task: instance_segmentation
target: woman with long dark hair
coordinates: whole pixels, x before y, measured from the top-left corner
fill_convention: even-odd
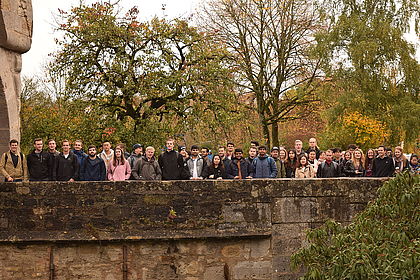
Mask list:
[[[218,154],[215,154],[212,159],[212,163],[211,165],[206,167],[206,171],[204,177],[208,179],[215,179],[219,180],[222,179],[226,179],[227,177],[225,169],[223,162],[221,158]]]
[[[295,172],[295,178],[314,178],[316,173],[315,172],[313,166],[309,163],[308,158],[306,155],[301,155],[298,160],[298,165]]]
[[[373,170],[372,172],[374,157],[375,159],[375,151],[372,149],[368,149],[366,155],[364,167],[365,169],[365,177],[372,177],[373,175]]]
[[[127,180],[130,178],[131,172],[131,168],[128,161],[124,158],[124,153],[123,149],[119,146],[117,146],[114,151],[114,156],[110,163],[109,164],[107,171],[107,176],[108,180],[113,181],[122,181]]]
[[[297,166],[297,162],[296,153],[294,150],[289,150],[288,154],[288,158],[286,162],[286,177],[289,178],[295,178],[295,171]]]

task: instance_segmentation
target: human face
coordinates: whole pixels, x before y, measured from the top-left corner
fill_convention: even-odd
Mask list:
[[[278,150],[274,150],[272,151],[271,152],[271,156],[276,159],[279,158],[279,151]]]
[[[154,156],[154,151],[150,149],[146,150],[146,156],[149,160],[150,159]]]
[[[326,156],[325,156],[327,161],[332,161],[332,153],[330,152],[326,152]]]
[[[377,151],[379,156],[379,157],[383,158],[385,155],[385,151],[383,147],[379,147]]]
[[[338,151],[334,153],[334,158],[339,159],[341,157],[341,153],[342,152]]]
[[[242,159],[243,153],[241,152],[235,152],[235,158],[239,159],[238,160]]]
[[[325,160],[326,156],[325,152],[322,152],[319,157],[320,160]]]
[[[41,152],[43,148],[43,144],[42,139],[41,141],[37,141],[34,143],[34,147],[37,152]]]
[[[362,155],[360,151],[356,150],[355,152],[354,150],[354,157],[357,159],[361,159]]]
[[[309,145],[311,148],[315,148],[317,144],[317,142],[315,138],[311,138],[310,140],[309,138]]]
[[[208,155],[207,149],[201,149],[201,156],[203,157],[207,157]]]
[[[249,153],[249,157],[251,158],[255,158],[257,154],[257,149],[255,148],[250,148]]]
[[[120,159],[122,155],[122,150],[120,148],[116,148],[115,151],[115,155],[117,159]]]
[[[142,149],[140,146],[138,149],[137,147],[134,151],[135,154],[137,155],[141,155],[142,153]]]
[[[284,150],[280,150],[279,153],[279,157],[282,161],[283,160],[286,158],[286,152]]]
[[[88,151],[88,155],[93,158],[94,156],[95,158],[96,152],[96,148],[89,148]]]
[[[222,159],[225,155],[225,149],[223,148],[219,148],[218,150],[218,154]]]
[[[62,149],[63,153],[68,153],[70,150],[70,143],[68,142],[63,142],[62,145]]]
[[[215,165],[219,165],[221,160],[221,158],[217,155],[215,155],[213,159],[214,166]]]
[[[347,153],[346,151],[344,156],[346,160],[350,160],[351,158],[351,152],[347,151]]]
[[[197,157],[199,153],[199,150],[197,149],[193,149],[191,150],[191,154],[193,157]]]
[[[388,157],[392,157],[392,151],[388,151],[386,152]]]
[[[401,157],[401,153],[402,154],[400,150],[399,149],[395,149],[394,153],[396,158],[397,158]]]
[[[289,151],[288,157],[290,158],[288,159],[295,159],[296,155],[293,151]]]
[[[417,165],[418,163],[418,158],[416,157],[411,157],[410,161],[412,165]]]
[[[304,166],[307,164],[307,158],[304,156],[303,155],[300,159],[300,164]]]
[[[108,142],[104,142],[102,148],[103,146],[103,150],[107,152],[110,151],[111,147],[111,144]]]
[[[374,151],[372,150],[368,150],[367,156],[369,157],[367,158],[374,158]]]
[[[55,151],[56,149],[56,142],[53,140],[52,140],[48,143],[48,147],[50,151]]]
[[[310,161],[311,160],[314,160],[316,157],[316,152],[312,151],[311,151],[308,156],[309,156]]]
[[[188,154],[187,153],[185,149],[182,149],[180,152],[180,153],[184,158],[187,157]]]
[[[174,147],[174,142],[172,141],[167,141],[166,143],[166,147],[168,151],[172,151]]]
[[[234,145],[230,144],[227,145],[227,149],[229,152],[233,152],[234,150]]]
[[[299,142],[295,142],[295,150],[300,151],[302,148],[302,142],[298,141]]]
[[[10,151],[13,153],[17,153],[18,147],[18,143],[12,143],[8,146],[10,147]]]
[[[76,141],[73,146],[74,150],[79,151],[82,149],[82,143],[78,141]]]
[[[262,148],[259,148],[258,151],[260,157],[264,157],[266,154],[266,149]]]

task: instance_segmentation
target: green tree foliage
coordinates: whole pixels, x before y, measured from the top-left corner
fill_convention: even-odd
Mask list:
[[[420,176],[415,176],[405,173],[398,176],[394,179],[387,182],[378,190],[379,197],[356,217],[350,225],[344,226],[332,221],[328,221],[321,228],[310,231],[307,235],[310,244],[292,256],[292,263],[296,267],[302,264],[308,269],[303,279],[329,279],[333,280],[340,279],[399,279],[420,279]]]
[[[73,8],[68,12],[61,11],[59,30],[64,32],[64,39],[58,42],[62,48],[54,55],[54,60],[51,65],[54,73],[66,76],[66,96],[74,100],[81,99],[96,105],[102,110],[110,111],[112,116],[123,122],[132,131],[125,136],[131,140],[141,133],[143,138],[152,137],[156,139],[178,132],[184,132],[183,127],[193,126],[198,122],[206,122],[210,129],[217,126],[228,126],[237,117],[238,103],[230,82],[231,71],[224,62],[229,54],[225,48],[205,33],[200,33],[185,20],[177,19],[171,21],[155,18],[147,22],[139,22],[138,17],[138,8],[132,8],[123,16],[118,11],[118,6],[105,2],[87,6],[82,4]]]
[[[313,91],[319,81],[317,78],[319,74],[317,60],[312,58],[309,52],[314,43],[313,36],[318,28],[318,16],[310,1],[302,0],[213,0],[208,3],[204,10],[203,21],[203,28],[216,35],[222,43],[226,45],[233,55],[233,67],[236,71],[235,81],[242,93],[255,96],[255,103],[251,104],[258,114],[263,133],[268,145],[279,146],[279,123],[302,117],[309,110],[297,110],[314,100]]]
[[[334,85],[325,91],[323,98],[324,102],[330,105],[326,115],[329,124],[323,139],[328,142],[339,136],[335,135],[336,127],[342,126],[343,115],[358,112],[367,117],[385,124],[389,131],[389,136],[382,144],[398,145],[400,141],[412,142],[419,136],[420,124],[419,120],[420,108],[419,94],[420,90],[420,63],[414,58],[415,52],[414,46],[404,40],[404,32],[408,31],[410,24],[418,32],[418,25],[420,17],[420,3],[416,0],[374,0],[355,1],[349,0],[322,1],[321,9],[323,13],[325,29],[317,34],[316,39],[318,43],[315,51],[322,60],[322,67],[326,74],[331,77]]]

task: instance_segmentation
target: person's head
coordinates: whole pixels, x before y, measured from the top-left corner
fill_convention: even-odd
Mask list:
[[[395,157],[397,158],[401,158],[403,155],[403,151],[402,147],[398,146],[396,148],[395,146],[394,153]]]
[[[88,146],[88,155],[90,158],[94,158],[96,155],[96,147],[95,145],[92,145]]]
[[[385,148],[386,154],[386,156],[391,157],[392,157],[392,155],[393,153],[391,148]]]
[[[309,141],[309,148],[314,149],[317,147],[317,140],[314,138],[310,138]]]
[[[200,153],[203,158],[206,158],[207,157],[209,153],[209,149],[205,147],[204,147],[200,149],[202,150],[201,151]]]
[[[353,144],[349,144],[347,148],[347,150],[351,152],[352,153],[356,148],[357,150],[357,145]]]
[[[251,141],[250,143],[250,147],[256,148],[256,150],[259,146],[259,142],[257,141]]]
[[[319,155],[319,159],[318,160],[324,161],[326,159],[326,155],[325,151],[321,151]]]
[[[184,158],[188,157],[188,152],[187,154],[186,147],[184,146],[180,146],[178,147],[178,151]]]
[[[252,159],[256,157],[257,155],[257,148],[255,147],[250,147],[249,151],[248,153],[250,158]]]
[[[344,159],[347,161],[351,159],[352,155],[353,154],[349,151],[345,151],[344,155]]]
[[[301,155],[298,160],[298,165],[299,167],[303,167],[308,165],[308,159],[306,155]]]
[[[48,149],[51,151],[55,151],[56,149],[56,141],[53,139],[49,139],[47,143],[48,145]]]
[[[111,143],[107,141],[106,143],[105,141],[102,145],[102,147],[103,151],[108,152],[110,151],[111,147]]]
[[[73,148],[75,151],[79,151],[82,150],[82,146],[83,144],[82,140],[78,139],[74,141]]]
[[[287,160],[287,151],[283,148],[281,147],[279,150],[279,159],[284,161]]]
[[[309,150],[308,155],[308,160],[311,160],[312,161],[316,159],[316,151],[314,150]]]
[[[279,157],[279,148],[277,147],[273,147],[271,150],[271,157],[275,158],[273,159],[278,159]]]
[[[368,148],[367,153],[366,155],[368,159],[373,159],[375,156],[375,151],[373,149],[369,149]]]
[[[333,155],[332,149],[331,151],[330,149],[325,152],[325,157],[326,161],[332,161]]]
[[[197,145],[192,145],[191,148],[191,156],[193,157],[197,157],[199,154],[200,149],[199,148]]]
[[[223,159],[225,155],[226,152],[225,147],[221,146],[218,148],[218,155]]]
[[[359,161],[363,162],[364,160],[364,158],[362,150],[361,150],[358,148],[354,150],[353,155],[354,161]]]
[[[134,144],[133,147],[133,151],[135,155],[142,155],[143,149],[142,145],[137,143],[138,144]]]
[[[118,145],[115,147],[113,161],[113,165],[116,166],[119,164],[124,165],[125,163],[124,152],[123,148],[119,145]]]
[[[260,157],[264,157],[266,154],[267,150],[266,146],[259,146],[258,150],[258,154]]]
[[[43,148],[43,142],[41,138],[38,138],[34,139],[34,148],[37,152],[41,152]]]
[[[217,154],[213,156],[212,161],[213,166],[217,166],[223,164],[221,163],[222,159],[218,154]]]
[[[385,152],[386,150],[384,146],[379,146],[377,150],[378,155],[381,159],[382,158],[385,156]]]
[[[243,155],[243,150],[239,148],[235,149],[234,152],[235,158],[239,160],[242,159]]]
[[[149,146],[147,147],[146,148],[145,153],[147,158],[149,159],[153,158],[155,151],[154,147],[150,146]]]
[[[18,149],[19,142],[15,139],[11,139],[9,143],[9,147],[11,152],[16,153]]]
[[[175,141],[173,138],[168,138],[166,141],[166,145],[165,143],[166,148],[168,151],[172,151],[174,149]]]
[[[295,140],[295,150],[297,151],[301,151],[302,149],[303,144],[301,140]]]
[[[231,153],[234,151],[234,146],[235,148],[234,143],[230,142],[228,142],[227,145],[227,150],[230,154]]]
[[[339,148],[336,148],[332,149],[333,156],[335,159],[339,159],[341,156],[341,149]]]
[[[288,155],[289,160],[296,160],[296,152],[293,150],[289,150]]]
[[[66,139],[62,141],[62,152],[67,154],[70,150],[70,142]]]
[[[418,157],[416,154],[412,154],[410,158],[410,163],[411,165],[416,166],[418,163],[419,162]]]

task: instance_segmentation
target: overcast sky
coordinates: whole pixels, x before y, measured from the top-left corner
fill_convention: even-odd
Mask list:
[[[27,53],[23,55],[23,64],[22,75],[29,76],[42,73],[42,65],[46,63],[48,59],[48,54],[52,52],[56,49],[56,45],[54,41],[59,35],[54,30],[55,21],[54,17],[58,12],[58,8],[68,11],[70,7],[79,5],[80,0],[67,0],[63,1],[55,0],[32,0],[34,23],[33,37],[31,50]],[[148,19],[156,15],[163,16],[162,5],[166,5],[165,15],[169,17],[188,16],[194,11],[203,0],[120,0],[120,5],[125,11],[134,6],[139,8],[141,18]],[[85,0],[84,2],[88,4],[98,2],[98,0]]]

